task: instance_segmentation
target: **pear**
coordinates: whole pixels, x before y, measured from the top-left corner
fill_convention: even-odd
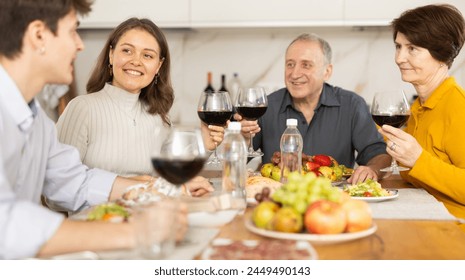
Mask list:
[[[274,180],[279,182],[281,178],[281,171],[280,167],[276,165],[277,166],[273,166],[271,173],[271,178]]]
[[[269,227],[269,224],[272,220],[279,208],[278,204],[275,203],[271,201],[267,200],[262,202],[256,206],[253,210],[252,215],[252,220],[257,227],[265,229]]]
[[[301,214],[297,212],[294,208],[290,207],[281,207],[276,213],[273,218],[271,222],[273,230],[281,232],[293,233],[297,233],[302,231],[303,227],[303,218]]]

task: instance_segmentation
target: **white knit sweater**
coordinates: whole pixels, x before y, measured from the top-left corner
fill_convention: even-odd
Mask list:
[[[98,168],[114,172],[123,176],[150,174],[154,173],[151,163],[151,156],[155,149],[160,149],[160,145],[166,130],[166,126],[159,115],[149,115],[138,100],[139,94],[132,94],[107,83],[101,91],[76,97],[69,103],[57,123],[58,137],[61,142],[72,145],[78,148],[83,163],[92,168]]]

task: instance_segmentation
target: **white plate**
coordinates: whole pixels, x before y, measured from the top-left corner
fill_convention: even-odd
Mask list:
[[[234,250],[224,254],[225,256],[221,259],[256,259],[257,255],[256,253],[251,253],[254,249],[259,246],[261,242],[268,242],[259,247],[259,250],[267,249],[271,247],[270,244],[270,240],[247,240],[235,241],[230,239],[218,238],[213,240],[209,246],[204,250],[201,256],[201,260],[208,260],[212,259],[212,255],[216,253],[216,250],[224,246],[228,246],[236,242]],[[295,249],[301,251],[306,251],[309,256],[306,260],[314,260],[318,259],[318,255],[316,251],[313,246],[309,243],[305,241],[296,241],[295,245]],[[284,257],[287,259],[293,259],[292,256],[294,254],[298,256],[295,252],[287,252],[288,256],[283,256],[280,252],[268,252],[269,256],[262,256],[267,252],[262,252],[259,255],[258,253],[259,259],[281,259]],[[238,249],[239,246],[243,248],[243,250]],[[276,257],[272,256],[275,254],[279,256]],[[281,253],[283,252],[281,249]]]
[[[237,214],[239,210],[221,210],[223,211],[211,212],[193,212],[188,214],[188,222],[189,226],[194,227],[219,227],[232,221]]]
[[[248,205],[254,206],[258,204],[257,200],[254,198],[246,198],[246,201]]]
[[[256,227],[250,219],[245,220],[245,225],[247,229],[256,234],[268,237],[280,239],[301,240],[308,241],[315,245],[321,245],[338,243],[345,242],[362,238],[370,235],[377,231],[377,227],[375,223],[369,229],[362,231],[352,233],[330,234],[319,234],[297,233],[287,233],[281,232],[262,229]]]
[[[351,197],[352,199],[361,200],[368,202],[380,202],[397,198],[399,195],[399,194],[398,190],[389,190],[387,191],[391,194],[389,196],[375,197],[359,197],[353,196]]]

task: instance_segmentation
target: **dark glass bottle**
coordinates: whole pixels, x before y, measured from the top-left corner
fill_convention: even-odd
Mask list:
[[[226,87],[226,77],[223,73],[221,76],[221,86],[219,90],[219,91],[223,91],[228,92],[227,88]]]
[[[215,91],[212,85],[212,74],[213,73],[209,72],[207,74],[207,85],[205,89],[203,90],[206,92],[213,92]]]

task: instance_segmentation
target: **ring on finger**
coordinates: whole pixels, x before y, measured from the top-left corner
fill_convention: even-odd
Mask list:
[[[397,146],[395,142],[392,142],[392,143],[389,148],[393,151],[395,151],[395,150]]]

